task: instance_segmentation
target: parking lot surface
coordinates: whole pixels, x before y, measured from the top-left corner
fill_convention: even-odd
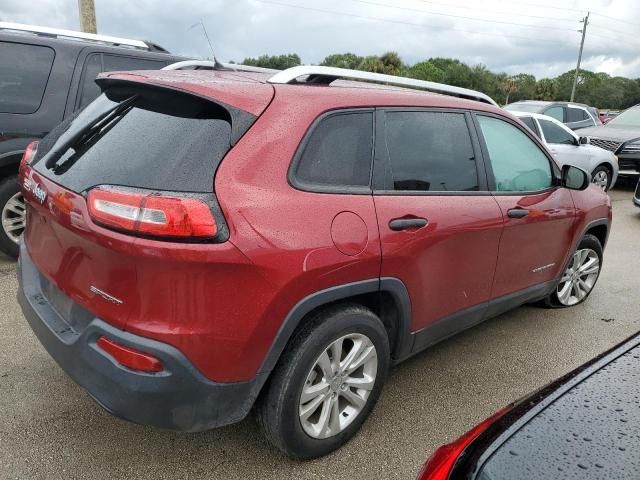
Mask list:
[[[63,479],[122,478],[149,479],[310,479],[314,478],[387,479],[413,479],[434,448],[455,438],[498,409],[567,372],[640,330],[640,210],[631,204],[631,187],[613,190],[614,222],[599,283],[585,304],[565,310],[550,310],[526,306],[505,314],[446,341],[392,369],[378,406],[359,434],[346,447],[325,458],[309,462],[291,461],[267,445],[252,418],[233,426],[197,434],[178,434],[127,423],[106,413],[54,363],[30,331],[15,300],[17,285],[14,262],[0,258],[0,479]]]

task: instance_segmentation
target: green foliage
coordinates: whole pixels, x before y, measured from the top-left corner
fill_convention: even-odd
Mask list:
[[[512,102],[529,99],[566,101],[570,99],[575,70],[568,71],[555,78],[545,78],[538,80],[532,75],[524,73],[509,76],[504,73],[494,73],[482,64],[470,66],[456,59],[438,57],[429,59],[410,65],[405,65],[397,52],[387,52],[379,56],[373,55],[364,57],[348,52],[328,55],[320,64],[324,66],[330,66],[403,76],[478,90],[501,102]],[[622,109],[640,103],[640,79],[630,79],[622,77],[612,77],[607,74],[581,70],[579,75],[574,101],[601,108]],[[301,64],[301,59],[296,53],[275,56],[263,55],[257,58],[246,58],[242,64],[277,69],[284,69]]]
[[[319,65],[328,66],[341,68],[352,69],[357,69],[363,60],[363,57],[357,55],[352,53],[345,53],[341,54],[333,54],[326,57]]]
[[[439,68],[434,64],[430,61],[424,61],[415,64],[409,68],[407,73],[409,77],[421,80],[431,81],[441,83],[443,82],[445,76],[444,71]]]
[[[299,56],[293,52],[289,54],[277,55],[278,56],[263,55],[257,58],[245,58],[241,63],[245,65],[267,68],[282,70],[288,68],[301,65],[301,60]]]

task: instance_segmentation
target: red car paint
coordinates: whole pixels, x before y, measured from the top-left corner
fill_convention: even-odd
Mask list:
[[[262,84],[263,76],[223,72],[165,72],[109,73],[110,80],[148,83],[205,96],[260,116],[226,156],[215,174],[215,194],[230,231],[229,240],[223,243],[180,243],[129,236],[102,227],[91,221],[84,196],[70,192],[27,167],[23,178],[44,186],[54,206],[40,204],[30,192],[24,191],[29,204],[25,241],[29,254],[42,274],[77,303],[115,327],[177,347],[208,378],[217,382],[237,382],[255,378],[286,316],[302,298],[329,287],[386,276],[399,277],[409,289],[412,313],[411,328],[415,332],[450,314],[557,275],[589,218],[610,216],[609,204],[593,189],[578,194],[561,189],[534,197],[385,196],[313,193],[291,187],[286,176],[292,159],[311,123],[326,111],[343,108],[395,106],[469,109],[514,118],[496,107],[444,96],[389,89]],[[410,215],[429,217],[429,226],[415,231],[393,232],[387,226],[390,219]],[[522,274],[521,256],[536,256],[534,264],[554,264],[540,276]],[[507,218],[504,210],[525,204],[535,213],[524,221]],[[92,285],[122,301],[117,305],[89,290]]]

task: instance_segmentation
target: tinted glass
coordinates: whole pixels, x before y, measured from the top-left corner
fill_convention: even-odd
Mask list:
[[[389,156],[389,169],[386,190],[433,191],[479,191],[477,169],[470,136],[464,114],[460,113],[430,112],[386,112],[386,144]]]
[[[362,112],[333,115],[323,119],[314,129],[305,146],[295,172],[295,176],[298,181],[307,184],[333,186],[368,186],[370,182],[370,177],[372,157],[373,112]]]
[[[161,190],[192,192],[212,192],[215,168],[230,147],[231,124],[226,113],[214,104],[186,95],[162,93],[154,91],[132,97],[128,100],[101,95],[75,118],[46,137],[42,143],[47,149],[35,162],[34,168],[72,191],[82,192],[101,183]],[[95,121],[109,114],[100,124]],[[127,106],[121,112],[114,108]]]
[[[563,107],[559,106],[554,106],[544,111],[544,114],[556,119],[557,120],[561,122],[564,122],[563,111]]]
[[[547,143],[554,144],[562,144],[575,145],[575,140],[573,136],[567,131],[561,127],[548,120],[538,119],[539,123]]]
[[[509,123],[492,117],[477,116],[490,158],[491,165],[495,178],[497,191],[507,192],[514,191],[537,191],[545,189],[551,186],[552,179],[550,163],[543,151],[522,131]]]
[[[52,48],[40,46],[0,42],[0,112],[25,114],[33,113],[39,109],[44,93],[52,66],[55,54]]]
[[[567,110],[567,122],[579,122],[588,119],[588,115],[586,111],[582,109],[569,107]]]
[[[103,54],[104,71],[117,71],[121,70],[125,71],[132,70],[148,70],[159,69],[171,62],[159,61],[131,57]]]
[[[92,54],[87,57],[83,71],[82,84],[79,96],[80,100],[79,101],[78,108],[83,108],[96,98],[97,98],[101,91],[95,81],[96,77],[102,70],[102,54]]]
[[[533,118],[531,117],[519,117],[520,120],[528,127],[539,137],[539,133],[537,127]]]

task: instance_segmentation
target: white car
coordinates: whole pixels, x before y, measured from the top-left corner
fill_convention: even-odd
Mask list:
[[[569,164],[582,168],[591,174],[592,182],[607,191],[614,186],[618,176],[618,159],[612,152],[589,144],[589,137],[581,137],[557,120],[549,116],[536,113],[512,111],[512,114],[516,116],[536,134],[549,148],[560,165]]]

